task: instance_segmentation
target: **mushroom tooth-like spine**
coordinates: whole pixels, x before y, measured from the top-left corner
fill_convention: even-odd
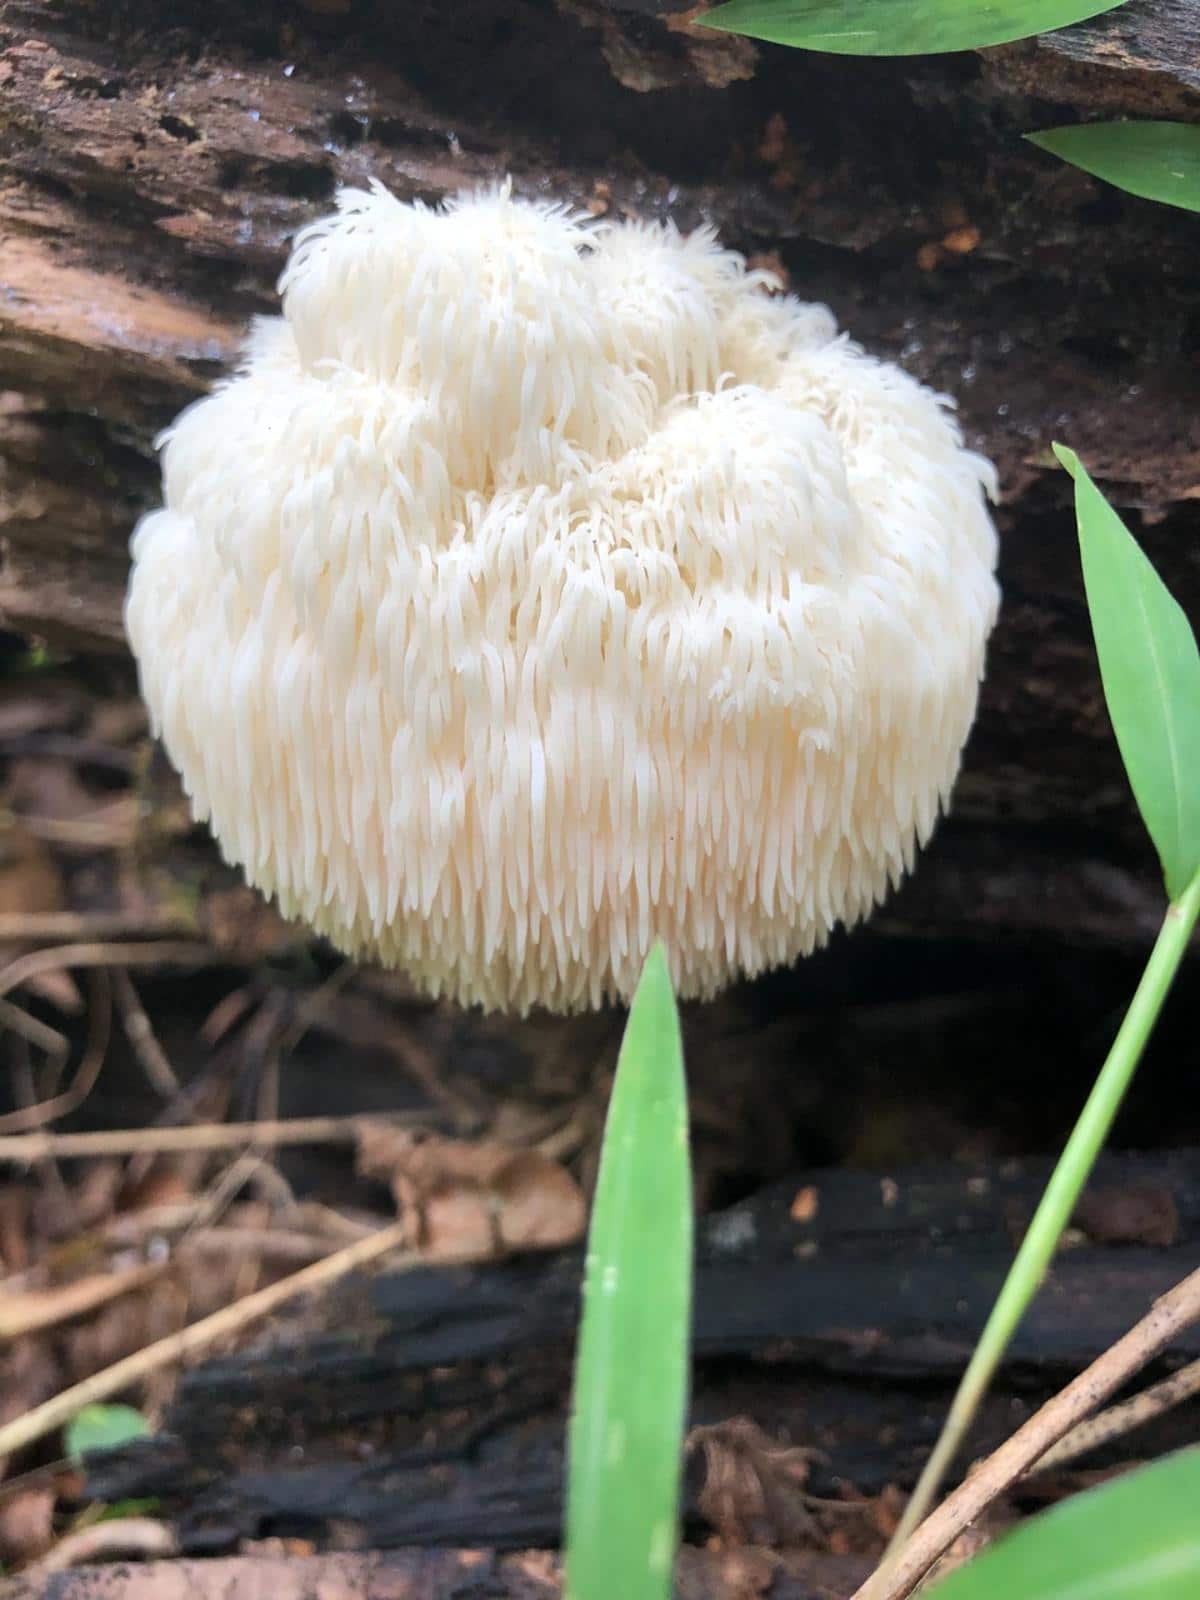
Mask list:
[[[344,949],[404,967],[430,992],[490,1006],[572,1009],[630,996],[650,943],[664,939],[680,994],[707,996],[733,977],[795,958],[868,913],[908,868],[948,799],[969,728],[997,600],[991,466],[966,449],[946,403],[837,333],[828,311],[793,299],[702,230],[685,238],[669,224],[593,224],[563,206],[519,202],[506,186],[437,208],[402,203],[379,187],[340,195],[337,213],[302,233],[282,280],[283,316],[255,324],[240,369],[163,435],[165,505],[137,529],[126,619],[151,714],[200,816],[251,880]]]

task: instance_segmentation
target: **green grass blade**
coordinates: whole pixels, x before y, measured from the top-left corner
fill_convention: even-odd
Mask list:
[[[696,20],[708,26],[770,42],[830,53],[863,56],[906,56],[978,49],[1057,30],[1114,9],[1125,0],[731,0]]]
[[[900,1548],[926,1514],[949,1466],[955,1458],[1015,1330],[1041,1286],[1054,1253],[1109,1132],[1187,950],[1200,913],[1200,871],[1180,897],[1167,908],[1155,946],[1113,1044],[1046,1187],[952,1401],[946,1422],[901,1518],[888,1553]]]
[[[570,1437],[567,1497],[567,1598],[578,1600],[665,1600],[670,1593],[678,1532],[679,1498],[689,1370],[693,1228],[686,1092],[679,1021],[664,949],[657,944],[646,962],[625,1029],[607,1120],[589,1238]]]
[[[1100,122],[1061,127],[1025,135],[1032,144],[1131,194],[1194,212],[1200,210],[1200,125],[1161,121],[1137,121],[1129,122]]]
[[[1098,1489],[1075,1496],[1034,1519],[932,1588],[929,1600],[1073,1600],[1195,1600],[1200,1593],[1200,1449],[1189,1449],[1130,1473]]]
[[[1084,579],[1106,701],[1127,773],[1145,825],[1160,855],[1169,898],[1176,901],[1200,868],[1200,651],[1186,616],[1115,512],[1100,493],[1073,451],[1055,444],[1055,454],[1073,477]]]

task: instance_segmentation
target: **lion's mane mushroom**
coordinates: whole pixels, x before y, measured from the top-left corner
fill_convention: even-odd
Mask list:
[[[429,991],[495,1007],[572,1009],[630,995],[651,942],[663,938],[682,995],[707,996],[733,976],[791,960],[866,913],[907,868],[947,798],[974,715],[985,644],[997,608],[989,465],[966,449],[942,402],[911,378],[838,336],[827,310],[768,292],[772,282],[702,232],[636,224],[592,226],[557,205],[520,203],[505,188],[432,209],[375,190],[342,193],[336,215],[302,234],[282,280],[283,317],[258,324],[239,374],[183,414],[165,436],[165,507],[139,524],[126,617],[147,703],[200,816],[252,881],[342,948],[403,967]]]

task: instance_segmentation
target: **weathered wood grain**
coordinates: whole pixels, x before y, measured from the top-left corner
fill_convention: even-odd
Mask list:
[[[733,246],[777,259],[800,295],[829,302],[853,335],[958,398],[966,432],[1000,467],[1005,606],[955,807],[956,823],[883,925],[905,932],[1023,936],[1030,930],[1140,944],[1157,917],[1157,887],[1107,725],[1084,611],[1066,484],[1048,452],[1052,438],[1069,439],[1123,507],[1187,609],[1200,612],[1200,418],[1194,401],[1200,326],[1197,219],[1119,195],[1022,142],[1023,131],[1086,115],[1196,115],[1197,14],[1189,0],[1137,0],[1080,29],[977,56],[886,63],[818,57],[711,35],[675,0],[475,0],[457,7],[347,0],[253,6],[114,0],[0,0],[0,603],[7,624],[82,649],[119,650],[128,531],[155,495],[154,432],[228,367],[247,318],[274,307],[273,282],[295,229],[328,206],[336,185],[377,177],[404,196],[429,198],[510,172],[521,191],[567,197],[599,214],[672,215],[685,227],[710,219]]]

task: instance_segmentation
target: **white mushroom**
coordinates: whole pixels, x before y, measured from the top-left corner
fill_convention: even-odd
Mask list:
[[[518,202],[505,188],[429,210],[376,189],[341,194],[337,215],[304,231],[282,280],[284,316],[256,326],[240,373],[181,415],[165,437],[165,505],[137,528],[126,620],[148,705],[196,810],[252,882],[344,950],[400,966],[430,992],[492,1007],[576,1009],[631,995],[648,949],[662,937],[681,996],[707,996],[733,977],[790,961],[865,914],[903,874],[947,799],[971,723],[997,598],[990,465],[965,449],[944,401],[838,335],[828,311],[782,295],[704,230],[682,238],[672,226],[591,225],[558,206]]]

